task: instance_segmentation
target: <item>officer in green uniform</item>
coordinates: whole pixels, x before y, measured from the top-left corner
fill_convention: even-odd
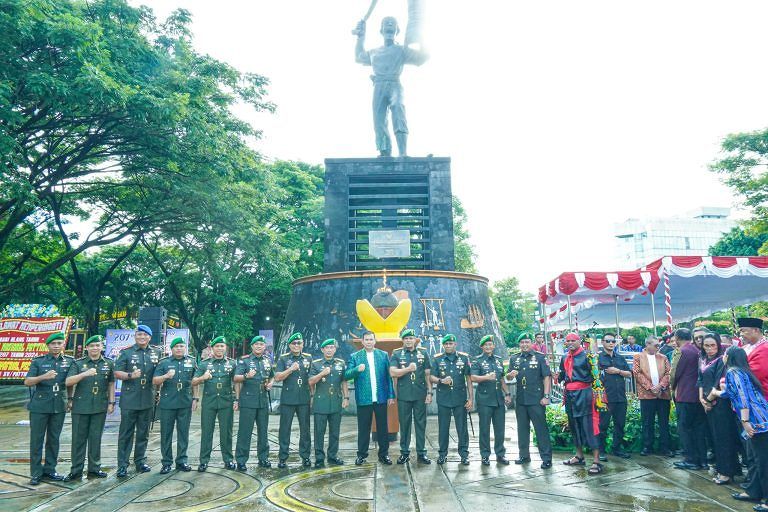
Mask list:
[[[135,436],[134,463],[139,474],[151,471],[150,466],[146,464],[146,451],[153,408],[155,401],[152,379],[162,351],[149,345],[152,334],[152,329],[145,325],[138,325],[135,334],[135,344],[122,350],[115,364],[114,373],[115,378],[122,381],[120,400],[121,419],[118,440],[118,464],[117,477],[126,477],[131,449],[134,445],[134,434]]]
[[[427,456],[425,441],[426,419],[426,407],[432,400],[432,393],[430,375],[431,368],[430,359],[425,349],[421,347],[416,347],[417,338],[413,329],[406,329],[400,334],[403,341],[403,347],[393,350],[390,360],[390,375],[395,381],[400,427],[400,445],[401,455],[397,460],[397,464],[404,464],[410,460],[411,424],[415,425],[417,461],[424,464],[431,464],[431,460]]]
[[[349,405],[349,394],[348,383],[344,378],[346,365],[343,359],[334,358],[337,348],[336,339],[327,339],[321,343],[320,348],[324,357],[313,361],[310,370],[309,384],[313,391],[312,408],[314,421],[315,468],[322,468],[325,464],[324,442],[326,427],[329,426],[328,462],[333,465],[343,465],[344,461],[338,457],[341,416],[342,409]]]
[[[35,388],[30,401],[27,407],[30,413],[30,485],[38,485],[42,478],[54,481],[62,481],[64,477],[56,473],[56,467],[59,449],[59,440],[68,406],[65,398],[69,392],[66,388],[65,382],[69,369],[74,362],[73,358],[63,354],[65,339],[64,333],[53,333],[45,340],[50,353],[32,359],[23,385]],[[45,448],[45,465],[42,464],[43,444]]]
[[[197,366],[194,358],[186,355],[186,345],[182,337],[177,337],[170,342],[171,356],[161,359],[156,369],[153,384],[160,387],[160,400],[159,404],[160,412],[162,467],[160,473],[165,474],[170,472],[173,459],[172,443],[174,427],[176,428],[177,442],[176,469],[185,472],[192,471],[188,463],[187,450],[189,442],[189,433],[192,411],[197,409],[197,398],[193,398],[193,391],[192,382]]]
[[[302,353],[303,339],[301,333],[294,333],[288,338],[289,352],[283,354],[278,358],[275,379],[278,383],[283,381],[280,404],[279,447],[279,457],[278,468],[286,468],[289,451],[292,422],[295,414],[298,418],[300,431],[299,446],[299,453],[304,467],[310,467],[311,440],[309,431],[310,425],[310,403],[309,374],[311,363],[311,354]]]
[[[456,337],[452,334],[446,334],[442,339],[443,352],[435,355],[432,361],[432,370],[430,378],[433,384],[437,384],[436,393],[436,399],[438,408],[439,448],[437,463],[442,464],[446,463],[449,441],[449,433],[452,416],[455,423],[458,442],[458,449],[462,465],[469,465],[469,437],[467,427],[467,415],[472,408],[474,395],[472,383],[470,377],[471,366],[469,356],[465,353],[456,351]]]
[[[234,400],[233,390],[236,361],[225,356],[227,346],[227,342],[224,336],[220,336],[213,339],[210,343],[212,350],[212,357],[202,361],[195,374],[192,385],[197,386],[203,382],[201,422],[201,439],[198,472],[206,472],[212,449],[215,424],[218,417],[220,446],[222,456],[226,469],[235,470],[236,466],[233,460],[232,445],[234,411],[238,409],[238,404]]]
[[[74,386],[73,397],[70,403],[72,420],[71,469],[65,481],[81,480],[87,448],[88,454],[88,477],[107,478],[107,473],[101,470],[101,442],[107,413],[111,414],[114,410],[115,400],[114,362],[102,356],[103,336],[96,335],[87,339],[84,345],[88,355],[77,360],[70,366],[66,381],[68,387]]]
[[[483,465],[490,465],[490,428],[492,422],[494,431],[494,450],[497,462],[504,465],[508,465],[509,461],[505,456],[504,437],[506,404],[511,403],[511,397],[505,382],[502,358],[494,354],[493,334],[481,337],[480,344],[483,352],[474,358],[471,369],[471,380],[479,385],[475,394],[479,419],[479,444],[481,455],[481,461]]]
[[[518,340],[521,352],[512,356],[509,362],[507,378],[516,380],[516,389],[515,410],[517,423],[519,458],[515,460],[516,465],[530,462],[530,423],[533,423],[538,443],[538,447],[542,462],[541,469],[547,469],[552,467],[552,449],[545,414],[546,407],[549,403],[551,384],[551,372],[544,354],[533,350],[531,335],[524,332],[519,335]]]
[[[271,468],[271,463],[269,459],[269,445],[267,435],[268,429],[270,392],[273,384],[274,369],[269,357],[265,355],[266,343],[264,336],[255,336],[251,341],[252,354],[238,362],[234,378],[239,409],[239,425],[235,455],[238,471],[247,472],[247,462],[249,458],[254,424],[257,430],[257,452],[258,466],[264,468]]]

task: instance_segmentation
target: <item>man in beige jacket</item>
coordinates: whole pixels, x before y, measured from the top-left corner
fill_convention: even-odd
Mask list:
[[[637,393],[640,400],[643,447],[639,455],[647,455],[652,453],[655,435],[655,422],[658,415],[659,431],[659,453],[671,456],[670,445],[669,420],[670,410],[670,361],[658,352],[659,340],[655,337],[651,336],[646,339],[644,350],[633,357],[633,374],[635,378]]]

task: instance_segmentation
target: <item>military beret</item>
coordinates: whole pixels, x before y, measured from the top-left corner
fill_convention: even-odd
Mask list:
[[[581,339],[579,335],[575,333],[569,333],[568,335],[567,333],[565,340],[568,341],[580,341]]]
[[[103,336],[99,335],[95,335],[90,337],[85,341],[84,346],[87,346],[93,343],[102,342],[103,342],[104,338]]]
[[[142,332],[143,332],[151,336],[153,335],[152,329],[149,326],[141,324],[137,326],[136,330]]]
[[[321,349],[329,345],[334,345],[336,344],[336,340],[332,338],[331,339],[327,339],[320,344],[320,347]]]
[[[208,344],[212,347],[217,344],[222,343],[226,345],[228,345],[228,343],[225,337],[226,336],[217,336]]]
[[[526,339],[531,340],[532,338],[532,336],[527,332],[523,332],[518,336],[517,340],[518,344],[521,340]]]
[[[181,337],[175,337],[170,343],[170,348],[172,348],[176,345],[181,344],[185,344],[185,342],[183,338]]]
[[[479,343],[480,346],[482,347],[485,343],[489,342],[493,342],[494,338],[494,336],[492,335],[486,335],[482,337]]]
[[[401,333],[401,338],[409,337],[416,337],[416,334],[414,329],[404,329]]]
[[[742,317],[737,319],[738,326],[740,327],[755,328],[762,329],[763,325],[763,320],[759,318],[746,317]]]
[[[442,338],[441,343],[444,344],[448,342],[456,342],[456,338],[455,335],[451,334],[447,334]]]
[[[295,341],[303,341],[303,337],[302,337],[301,333],[297,332],[293,334],[288,338],[288,342],[289,344],[294,342]]]
[[[251,345],[258,342],[265,343],[266,343],[265,337],[261,335],[256,335],[258,336],[253,337],[250,342]]]
[[[60,332],[56,332],[48,336],[48,337],[45,342],[47,344],[53,341],[58,340],[65,340],[65,338],[64,334]]]

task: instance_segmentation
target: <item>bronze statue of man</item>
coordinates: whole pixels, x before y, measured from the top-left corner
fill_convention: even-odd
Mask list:
[[[395,43],[395,37],[399,32],[397,21],[392,17],[385,17],[382,21],[380,31],[384,39],[384,46],[366,51],[364,47],[365,39],[365,21],[360,21],[356,27],[357,41],[355,50],[356,62],[373,67],[371,78],[374,84],[373,103],[373,115],[377,149],[382,157],[391,156],[392,152],[389,131],[389,113],[391,112],[394,133],[400,156],[406,156],[408,130],[403,99],[403,90],[399,79],[405,64],[422,65],[428,58],[427,52]]]

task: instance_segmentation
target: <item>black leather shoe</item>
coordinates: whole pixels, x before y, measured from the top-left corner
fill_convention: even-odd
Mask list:
[[[481,464],[486,466],[490,466],[490,461],[488,457],[483,457],[481,460]]]
[[[599,461],[603,462],[607,462],[608,460],[607,455],[603,453],[600,453],[598,459]]]
[[[324,468],[325,466],[325,465],[324,461],[321,460],[317,460],[314,465],[314,468],[317,469]]]
[[[627,459],[631,458],[631,455],[629,453],[625,452],[622,450],[614,450],[613,455],[622,458]]]
[[[277,466],[280,469],[285,469],[287,466],[286,460],[282,459],[280,459]]]
[[[379,456],[378,458],[379,462],[380,462],[385,465],[392,465],[392,461],[390,457],[387,455],[383,456]]]
[[[103,471],[99,470],[97,471],[90,471],[87,473],[87,477],[90,478],[104,478],[108,477],[108,474]]]
[[[162,465],[160,472],[160,474],[167,474],[171,472],[172,468],[172,466],[170,465]]]
[[[230,461],[225,463],[225,468],[229,470],[236,470],[236,464],[232,461]]]
[[[238,463],[237,466],[237,471],[242,472],[247,472],[247,466],[246,464]]]
[[[530,457],[519,457],[519,458],[514,460],[514,463],[518,465],[519,465],[531,462],[531,461]]]
[[[542,468],[540,469],[550,469],[552,466],[552,462],[550,461],[543,461],[540,467]]]
[[[429,465],[432,463],[432,460],[430,459],[425,455],[420,455],[417,457],[417,461],[422,464]]]
[[[198,468],[197,469],[198,472],[205,472],[207,469],[208,465],[206,464],[199,464]]]
[[[365,463],[366,462],[366,458],[364,457],[357,457],[355,460],[355,465],[357,465],[359,466]]]
[[[467,466],[470,465],[470,462],[468,457],[464,457],[463,459],[462,457],[460,464],[463,465]]]
[[[127,468],[125,467],[119,467],[116,473],[116,477],[121,478],[123,478],[127,476]]]
[[[647,456],[651,454],[651,451],[645,448],[644,448],[640,451],[639,455],[643,456]]]
[[[65,477],[55,472],[53,473],[44,473],[42,477],[46,480],[55,481],[63,481]]]
[[[707,468],[707,466],[696,464],[689,462],[677,462],[673,464],[673,466],[679,469],[694,470],[701,470]]]
[[[437,460],[437,464],[442,465],[446,463],[447,459],[445,456],[439,456]]]
[[[64,479],[65,482],[75,481],[79,481],[82,480],[82,472],[77,472],[79,473],[69,473]]]
[[[397,464],[400,465],[407,463],[410,459],[409,455],[400,455],[397,460]]]
[[[504,465],[509,465],[510,463],[510,462],[506,457],[502,456],[496,458],[497,463]]]
[[[328,460],[329,464],[333,465],[338,466],[344,465],[344,461],[340,458],[336,457],[328,457]]]
[[[29,483],[30,485],[35,486],[39,485],[40,483],[40,476],[34,476],[30,478]]]
[[[176,464],[176,470],[184,472],[190,472],[192,469],[190,465],[188,464]]]
[[[308,468],[312,466],[311,460],[308,458],[306,458],[302,460],[302,465],[303,467]]]
[[[145,464],[140,464],[142,465],[137,465],[136,468],[137,473],[146,473],[151,471],[151,467],[149,465]]]
[[[262,468],[271,468],[272,466],[271,462],[268,460],[259,460],[258,462],[258,466]]]

